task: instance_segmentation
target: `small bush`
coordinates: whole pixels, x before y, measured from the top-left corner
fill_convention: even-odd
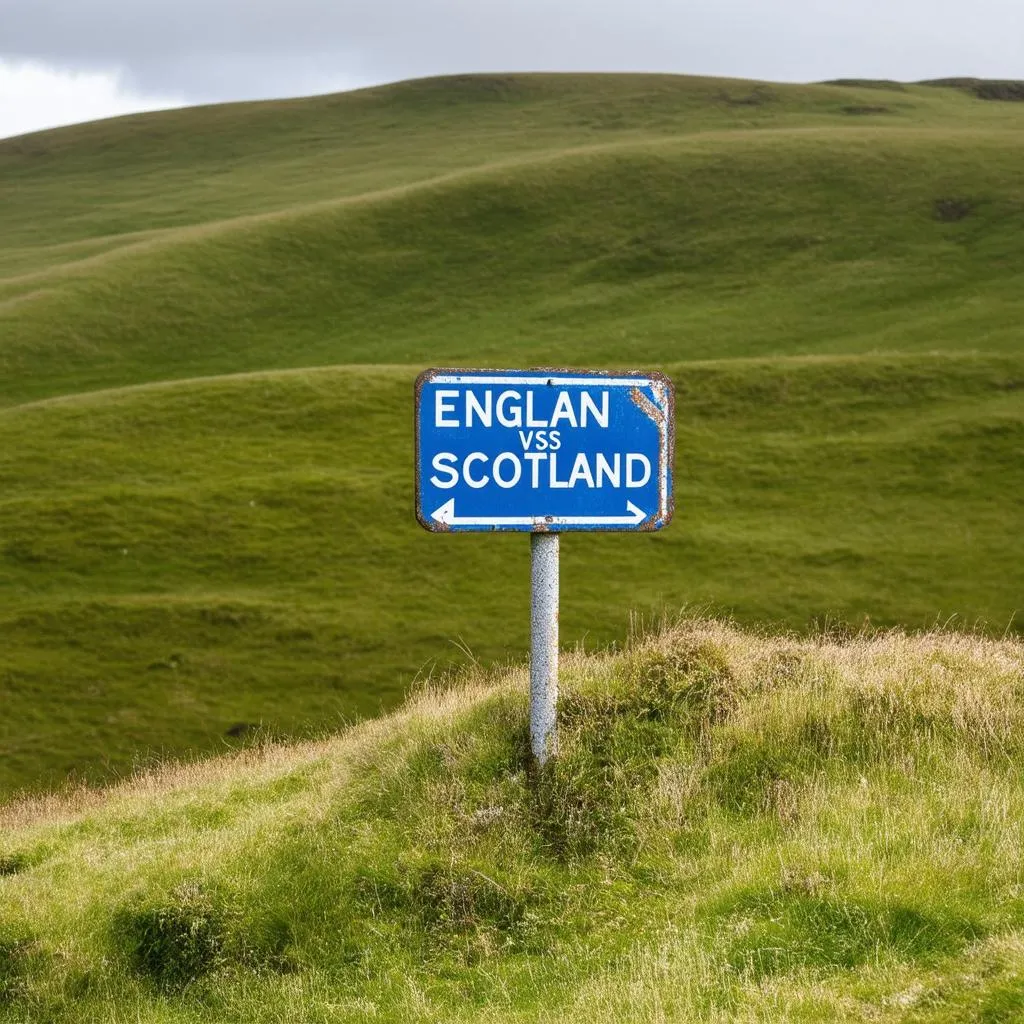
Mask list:
[[[249,737],[260,730],[260,725],[248,722],[236,722],[227,728],[224,732],[225,737],[235,739],[241,739]]]
[[[5,855],[0,855],[0,877],[16,875],[26,870],[29,866],[28,858],[22,854],[9,854]]]
[[[434,862],[420,868],[412,878],[410,889],[412,905],[424,927],[430,931],[467,932],[488,927],[509,935],[522,926],[528,915],[531,894],[514,891],[491,876],[467,866]]]
[[[956,88],[969,93],[982,100],[1018,102],[1024,101],[1024,81],[1006,80],[988,80],[973,78],[949,78],[929,81],[920,84],[939,87]]]
[[[193,883],[180,885],[167,899],[147,905],[125,909],[114,916],[113,925],[115,942],[126,951],[129,964],[135,973],[150,980],[163,992],[178,993],[215,972],[236,968],[256,974],[264,972],[288,973],[295,969],[292,953],[293,937],[288,921],[268,914],[258,914],[244,921],[241,909],[232,905],[223,897]]]
[[[720,99],[730,106],[737,107],[758,107],[776,101],[777,95],[769,86],[759,85],[746,95],[735,97],[727,92],[720,93]]]
[[[599,748],[580,746],[568,750],[563,736],[562,752],[535,773],[531,788],[530,823],[546,851],[559,860],[570,861],[587,857],[603,847],[628,843],[634,831],[629,811],[634,801],[630,790],[639,779],[624,775],[620,767],[610,764]]]
[[[1024,102],[1024,82],[1018,81],[983,81],[978,83],[974,90],[976,96],[981,99],[988,100],[1016,102]]]
[[[868,105],[860,104],[858,105],[846,105],[841,109],[845,114],[855,116],[862,116],[884,114],[892,112],[889,107],[878,105]]]
[[[149,978],[163,991],[180,991],[224,965],[227,931],[225,914],[215,906],[208,893],[197,885],[180,886],[170,901],[137,909],[124,911],[116,917],[114,927],[117,939],[126,945],[131,966],[138,974]]]
[[[584,736],[608,728],[613,722],[625,720],[666,723],[698,732],[725,719],[738,702],[734,678],[724,653],[712,642],[640,650],[626,656],[613,682],[601,689],[585,689],[567,693],[558,707],[564,730]]]
[[[710,642],[672,646],[668,649],[642,653],[627,662],[626,677],[633,704],[632,713],[647,716],[655,720],[674,722],[699,733],[725,720],[736,707],[738,700],[735,680],[726,656],[718,646]]]

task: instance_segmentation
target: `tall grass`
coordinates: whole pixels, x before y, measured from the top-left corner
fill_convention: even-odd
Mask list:
[[[1016,641],[948,633],[791,638],[752,634],[716,621],[684,621],[608,654],[567,656],[563,674],[561,756],[540,773],[528,761],[524,670],[506,669],[424,689],[399,712],[318,744],[261,750],[128,782],[106,794],[15,805],[3,812],[0,941],[0,1021],[535,1020],[915,1020],[1010,1019],[1024,996],[1021,889],[1024,734],[1024,648]]]

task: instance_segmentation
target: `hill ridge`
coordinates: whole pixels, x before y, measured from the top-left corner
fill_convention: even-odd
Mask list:
[[[360,373],[408,374],[410,381],[424,369],[420,363],[356,363],[335,363],[200,375],[193,377],[169,378],[108,388],[62,394],[0,407],[0,416],[82,402],[102,401],[132,394],[192,387],[197,385],[252,381],[320,374]],[[683,364],[669,364],[670,368],[678,369],[683,365],[694,370],[742,366],[746,367],[815,364],[854,364],[868,362],[926,362],[936,360],[976,362],[980,359],[1000,361],[1000,357],[982,350],[939,350],[921,352],[879,351],[852,353],[811,353],[791,355],[787,354],[688,360]],[[546,364],[538,363],[521,369],[543,369]],[[1006,354],[1001,361],[1016,363],[1014,357]],[[631,364],[624,363],[614,369],[632,368]],[[490,369],[503,368],[496,365]]]
[[[203,114],[252,111],[273,106],[300,108],[311,103],[340,103],[370,99],[386,99],[442,86],[484,85],[488,83],[519,84],[577,84],[588,80],[633,85],[663,83],[682,85],[764,87],[795,91],[817,87],[839,89],[849,92],[893,91],[906,93],[918,87],[977,95],[976,88],[988,86],[1021,86],[1021,82],[1010,79],[992,79],[956,76],[916,81],[851,78],[828,79],[809,82],[779,82],[752,78],[649,72],[525,72],[494,74],[484,72],[428,76],[401,80],[331,93],[316,93],[288,98],[234,101],[200,104],[127,114],[25,133],[0,139],[0,155],[4,148],[17,149],[26,143],[65,134],[80,133],[92,126],[179,120],[184,112]]]

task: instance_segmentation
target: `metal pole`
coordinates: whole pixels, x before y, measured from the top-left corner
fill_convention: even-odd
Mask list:
[[[541,766],[557,752],[558,646],[559,595],[559,535],[555,533],[532,533],[531,539],[531,650],[530,729],[532,753]]]

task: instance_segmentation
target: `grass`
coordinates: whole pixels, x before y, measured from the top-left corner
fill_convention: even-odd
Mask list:
[[[20,285],[31,290],[0,311],[4,332],[0,401],[19,402],[60,394],[186,377],[317,365],[497,361],[614,364],[778,355],[954,350],[1018,352],[1022,307],[1018,252],[1024,197],[1017,169],[1024,151],[1019,132],[956,134],[872,129],[738,133],[606,146],[545,157],[525,166],[501,165],[400,191],[187,231],[119,251]],[[943,210],[969,210],[952,223]]]
[[[19,190],[20,202],[3,208],[4,237],[19,265],[26,250],[37,250],[42,267],[117,243],[117,236],[159,231],[406,185],[473,166],[626,139],[667,138],[707,131],[837,126],[847,105],[878,103],[876,90],[822,86],[769,85],[747,81],[652,75],[477,75],[424,80],[304,100],[226,105],[124,118],[0,141],[0,173]],[[911,87],[905,96],[892,97],[890,115],[900,126],[995,127],[1014,123],[1018,113],[997,103],[977,105],[958,90]]]
[[[319,743],[262,749],[142,777],[102,794],[86,791],[7,806],[0,854],[12,868],[0,874],[0,1021],[80,1021],[459,1020],[916,1021],[1011,1020],[1022,1001],[1021,760],[1024,738],[1019,696],[1024,651],[1018,641],[951,633],[862,635],[846,639],[770,637],[718,622],[685,620],[613,652],[569,655],[563,673],[561,757],[539,775],[527,767],[526,674],[518,668],[466,673],[456,682],[421,690],[402,710]]]
[[[286,736],[310,738],[397,704],[415,676],[522,655],[526,637],[527,554],[516,538],[430,538],[412,520],[411,382],[424,365],[551,365],[665,368],[679,388],[678,520],[659,537],[585,537],[564,544],[563,638],[599,647],[625,637],[630,617],[697,605],[800,630],[828,623],[927,626],[950,617],[996,634],[1015,629],[1022,585],[1019,517],[1024,456],[1021,107],[954,86],[853,83],[801,87],[665,76],[540,76],[446,78],[310,100],[204,108],[126,118],[0,142],[0,179],[19,199],[0,208],[0,635],[0,794],[53,787],[67,778],[107,781],[155,759]]]
[[[453,639],[483,662],[521,654],[527,637],[528,556],[521,537],[434,538],[418,528],[411,514],[411,369],[323,370],[177,384],[14,409],[0,416],[0,517],[8,526],[0,557],[7,606],[1,618],[6,641],[3,781],[7,786],[128,771],[139,757],[253,740],[226,733],[245,722],[280,734],[309,735],[394,703],[414,675],[466,659]],[[1007,516],[1022,487],[1021,362],[1013,357],[908,357],[687,364],[669,367],[679,391],[679,447],[685,524],[654,539],[608,536],[568,539],[564,546],[562,629],[565,641],[604,644],[625,634],[630,608],[647,615],[693,603],[739,609],[748,620],[926,624],[964,608],[1003,628],[1020,595],[1011,565],[1024,558],[1019,531],[1007,530]]]

